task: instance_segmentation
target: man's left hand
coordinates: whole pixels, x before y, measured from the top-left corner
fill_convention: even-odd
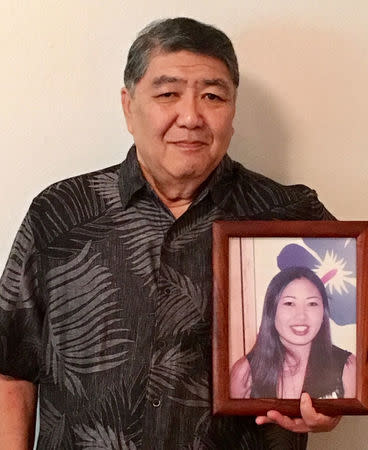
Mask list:
[[[256,419],[256,424],[261,425],[268,423],[274,423],[288,430],[301,433],[306,432],[323,432],[330,431],[336,427],[342,416],[330,417],[317,412],[312,405],[312,401],[308,393],[303,393],[301,397],[300,406],[301,418],[292,418],[283,415],[277,411],[273,410],[268,411],[266,416],[258,416]]]

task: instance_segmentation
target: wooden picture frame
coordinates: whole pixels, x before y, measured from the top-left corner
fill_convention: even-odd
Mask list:
[[[276,410],[291,417],[300,416],[299,399],[270,397],[244,398],[231,398],[230,393],[230,343],[229,339],[231,332],[230,319],[229,282],[231,275],[229,267],[234,265],[229,258],[229,247],[232,239],[249,239],[268,238],[261,244],[277,246],[280,238],[293,240],[298,239],[309,242],[322,238],[320,242],[328,247],[336,242],[340,246],[340,240],[352,241],[356,254],[356,383],[355,397],[350,398],[312,398],[313,404],[317,411],[330,416],[344,414],[353,415],[368,414],[368,322],[367,318],[368,298],[368,222],[354,221],[216,221],[213,226],[213,293],[214,297],[213,316],[213,414],[248,415],[263,415],[270,410]],[[244,308],[249,310],[249,306],[246,299]],[[318,258],[312,249],[311,254]]]

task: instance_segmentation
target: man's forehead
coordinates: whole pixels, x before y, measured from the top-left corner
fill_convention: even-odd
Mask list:
[[[206,79],[211,80],[213,79],[222,80],[226,83],[232,81],[230,73],[224,62],[217,58],[207,55],[191,52],[186,50],[182,50],[174,52],[165,52],[161,50],[154,52],[151,56],[147,68],[146,73],[143,78],[147,75],[155,79],[160,78],[161,80],[166,77],[167,80],[177,78],[181,78],[174,75],[170,75],[170,71],[177,69],[182,69],[194,67],[202,67],[207,73]]]

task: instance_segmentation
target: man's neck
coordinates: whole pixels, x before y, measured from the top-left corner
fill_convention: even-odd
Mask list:
[[[199,188],[202,183],[202,180],[186,180],[183,182],[177,181],[160,183],[147,172],[142,164],[140,164],[144,176],[155,192],[160,199],[171,212],[175,218],[179,218],[189,207],[193,201]]]
[[[187,201],[184,200],[173,203],[170,205],[169,206],[166,202],[165,204],[170,210],[173,215],[176,219],[180,217],[183,213],[184,214],[189,207],[191,205],[192,201]]]
[[[164,185],[164,186],[157,183],[153,180],[148,179],[145,177],[157,195],[163,203],[171,212],[176,219],[186,212],[189,207],[194,199],[196,191],[198,187],[197,185],[191,189],[187,186],[181,186],[176,184],[175,186]]]

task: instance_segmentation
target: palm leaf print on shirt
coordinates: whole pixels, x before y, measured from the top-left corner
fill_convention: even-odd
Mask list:
[[[96,175],[90,182],[90,187],[96,191],[101,198],[105,199],[107,206],[112,208],[119,207],[121,203],[119,188],[119,174],[118,170],[113,172],[109,172]]]
[[[110,426],[105,427],[101,424],[97,422],[94,429],[86,425],[79,425],[72,428],[78,437],[76,444],[79,447],[84,450],[136,450],[135,444],[131,441],[126,443],[122,431],[118,434],[113,431]]]
[[[153,281],[160,264],[160,257],[162,244],[165,233],[174,220],[168,213],[164,214],[149,201],[142,199],[135,205],[124,211],[119,222],[122,224],[117,227],[121,234],[121,238],[129,254],[128,258],[130,270],[135,274],[143,279],[144,285],[151,284],[150,296],[154,292],[156,284]]]
[[[65,425],[65,414],[61,414],[47,399],[40,409],[40,412],[42,427],[39,439],[39,444],[42,448],[46,448],[49,450],[55,450],[59,449],[62,443],[63,443],[65,447],[65,441],[63,442],[63,437]]]
[[[203,408],[204,410],[203,414],[199,418],[195,431],[198,432],[203,427],[206,431],[210,424],[210,410],[211,406],[210,395],[208,380],[202,378],[200,381],[196,381],[190,378],[188,383],[183,381],[183,384],[188,392],[188,395],[184,398],[180,398],[173,396],[169,396],[170,399],[180,404],[188,407],[197,408]]]
[[[217,220],[222,219],[224,216],[222,211],[215,207],[209,211],[205,214],[199,212],[196,217],[192,217],[184,216],[182,222],[179,233],[173,235],[172,240],[167,247],[168,251],[174,252],[184,248],[189,245],[192,246],[194,241],[203,233],[211,229],[214,221]]]
[[[147,375],[146,368],[142,368],[138,373],[134,373],[133,377],[123,375],[112,383],[108,378],[99,381],[98,391],[94,390],[95,394],[91,401],[89,410],[84,412],[77,417],[81,424],[92,424],[99,423],[104,424],[108,423],[117,436],[123,433],[126,442],[133,441],[139,448],[142,438],[142,425],[141,421],[146,405],[146,393]]]
[[[157,300],[157,318],[159,333],[160,337],[167,335],[174,335],[187,331],[192,330],[195,325],[204,320],[204,314],[207,306],[208,298],[198,286],[194,285],[192,281],[186,276],[181,274],[169,266],[162,264],[160,283],[160,293]]]
[[[52,373],[55,384],[60,383],[64,378],[67,389],[72,393],[82,395],[83,388],[79,379],[80,375],[107,370],[122,364],[127,350],[122,350],[122,344],[130,341],[121,335],[126,330],[119,327],[120,318],[111,318],[119,311],[118,303],[110,298],[117,290],[111,287],[111,275],[106,268],[96,263],[99,254],[88,255],[92,243],[88,243],[76,258],[65,264],[49,271],[46,278],[50,298],[49,303],[49,341],[46,352],[46,365],[47,373]]]
[[[106,234],[113,228],[113,220],[107,212],[106,201],[91,188],[84,177],[77,177],[54,184],[48,188],[33,201],[32,218],[37,225],[37,233],[34,238],[47,248],[48,254],[53,257],[67,257],[74,256],[85,246],[88,241],[100,241],[106,238]]]
[[[192,367],[192,363],[198,356],[196,353],[188,351],[180,351],[180,345],[177,345],[166,351],[159,350],[154,353],[151,363],[148,386],[148,397],[152,399],[160,395],[160,392],[167,389],[174,390],[177,382],[185,378]]]

